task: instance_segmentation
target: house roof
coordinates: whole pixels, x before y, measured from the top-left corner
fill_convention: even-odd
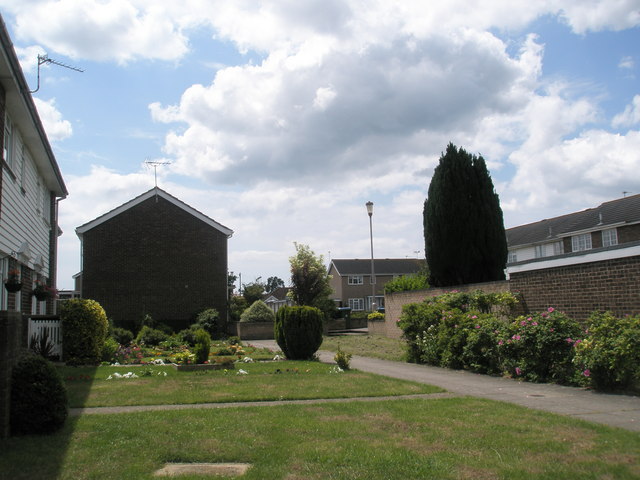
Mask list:
[[[405,258],[403,259],[374,259],[374,269],[376,275],[399,275],[414,274],[426,267],[426,260],[420,259]],[[351,275],[371,275],[371,259],[335,259],[331,261],[330,270],[333,267],[340,276]]]
[[[76,234],[80,237],[89,230],[111,219],[137,205],[155,196],[161,197],[214,228],[231,238],[234,231],[219,223],[166,192],[158,187],[155,187],[150,190],[122,205],[87,223],[76,228]]]
[[[640,194],[605,202],[597,207],[544,220],[529,224],[511,228],[506,230],[507,242],[510,247],[547,242],[572,235],[624,225],[640,223]]]
[[[288,292],[292,290],[292,287],[279,287],[269,293],[264,295],[264,299],[267,300],[271,298],[273,298],[280,301],[288,299],[287,298],[287,296]]]
[[[10,37],[2,16],[0,14],[0,82],[6,93],[6,109],[10,114],[12,120],[20,131],[24,141],[49,189],[58,197],[66,197],[68,193],[61,173],[35,105],[27,83],[17,57]]]

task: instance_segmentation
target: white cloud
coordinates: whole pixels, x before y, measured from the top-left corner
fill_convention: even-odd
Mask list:
[[[55,99],[51,99],[48,101],[42,100],[38,98],[33,99],[46,132],[49,139],[54,141],[63,140],[72,136],[73,132],[71,124],[68,120],[64,120],[61,113],[55,106]]]
[[[618,65],[620,69],[630,70],[634,68],[635,64],[633,57],[629,56],[624,56],[620,61]]]
[[[635,27],[640,25],[640,10],[637,0],[569,0],[564,2],[560,2],[563,16],[575,33],[583,34],[589,31],[599,31],[607,29],[617,30],[621,30]]]
[[[633,99],[631,104],[628,105],[622,113],[618,114],[613,118],[612,123],[612,127],[628,127],[632,126],[636,124],[640,124],[640,95],[636,95]]]

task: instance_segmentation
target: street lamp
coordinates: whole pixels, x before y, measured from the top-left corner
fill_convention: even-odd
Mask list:
[[[373,206],[373,202],[369,201],[366,204],[367,212],[369,217],[370,229],[371,256],[371,279],[370,281],[372,289],[372,294],[371,311],[374,312],[376,311],[376,302],[375,304],[376,293],[375,289],[376,283],[374,264],[373,243],[372,224]]]

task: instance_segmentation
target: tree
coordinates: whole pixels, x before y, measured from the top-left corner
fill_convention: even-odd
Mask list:
[[[430,272],[430,284],[434,286],[448,286],[499,280],[503,280],[507,257],[507,246],[502,211],[483,157],[472,155],[450,143],[435,170],[424,206],[424,231],[427,261]]]
[[[333,309],[335,309],[335,304],[330,298],[332,291],[329,281],[330,277],[324,264],[323,256],[316,257],[313,251],[306,245],[300,245],[294,242],[296,250],[296,255],[290,257],[292,296],[294,301],[301,306],[309,306],[316,307],[323,311],[326,315]]]
[[[273,276],[268,278],[266,283],[265,290],[268,294],[280,287],[285,287],[285,284],[283,280],[276,276]]]
[[[227,276],[228,282],[228,293],[229,297],[233,296],[233,293],[235,289],[235,282],[236,282],[238,278],[239,277],[232,272],[229,272]]]
[[[254,282],[247,284],[243,284],[243,295],[246,300],[248,305],[253,304],[257,300],[261,300],[263,295],[265,291],[265,285],[260,281],[261,277],[258,277]]]

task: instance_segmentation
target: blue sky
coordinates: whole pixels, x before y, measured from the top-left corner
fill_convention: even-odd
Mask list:
[[[501,201],[507,228],[582,209],[622,196],[622,192],[640,193],[640,4],[639,0],[495,1],[481,6],[462,0],[419,2],[336,0],[313,1],[117,0],[0,0],[0,8],[29,82],[35,88],[37,55],[47,53],[51,59],[84,69],[84,74],[53,65],[42,66],[40,90],[34,96],[71,195],[60,204],[61,225],[59,287],[69,288],[80,267],[80,245],[74,229],[153,187],[153,173],[144,160],[171,162],[158,168],[159,186],[235,231],[229,243],[229,269],[242,275],[243,283],[276,275],[288,282],[288,257],[294,254],[294,242],[305,243],[327,259],[369,257],[369,235],[365,201],[374,201],[374,247],[377,258],[424,256],[422,206],[437,159],[450,141],[486,158]]]

